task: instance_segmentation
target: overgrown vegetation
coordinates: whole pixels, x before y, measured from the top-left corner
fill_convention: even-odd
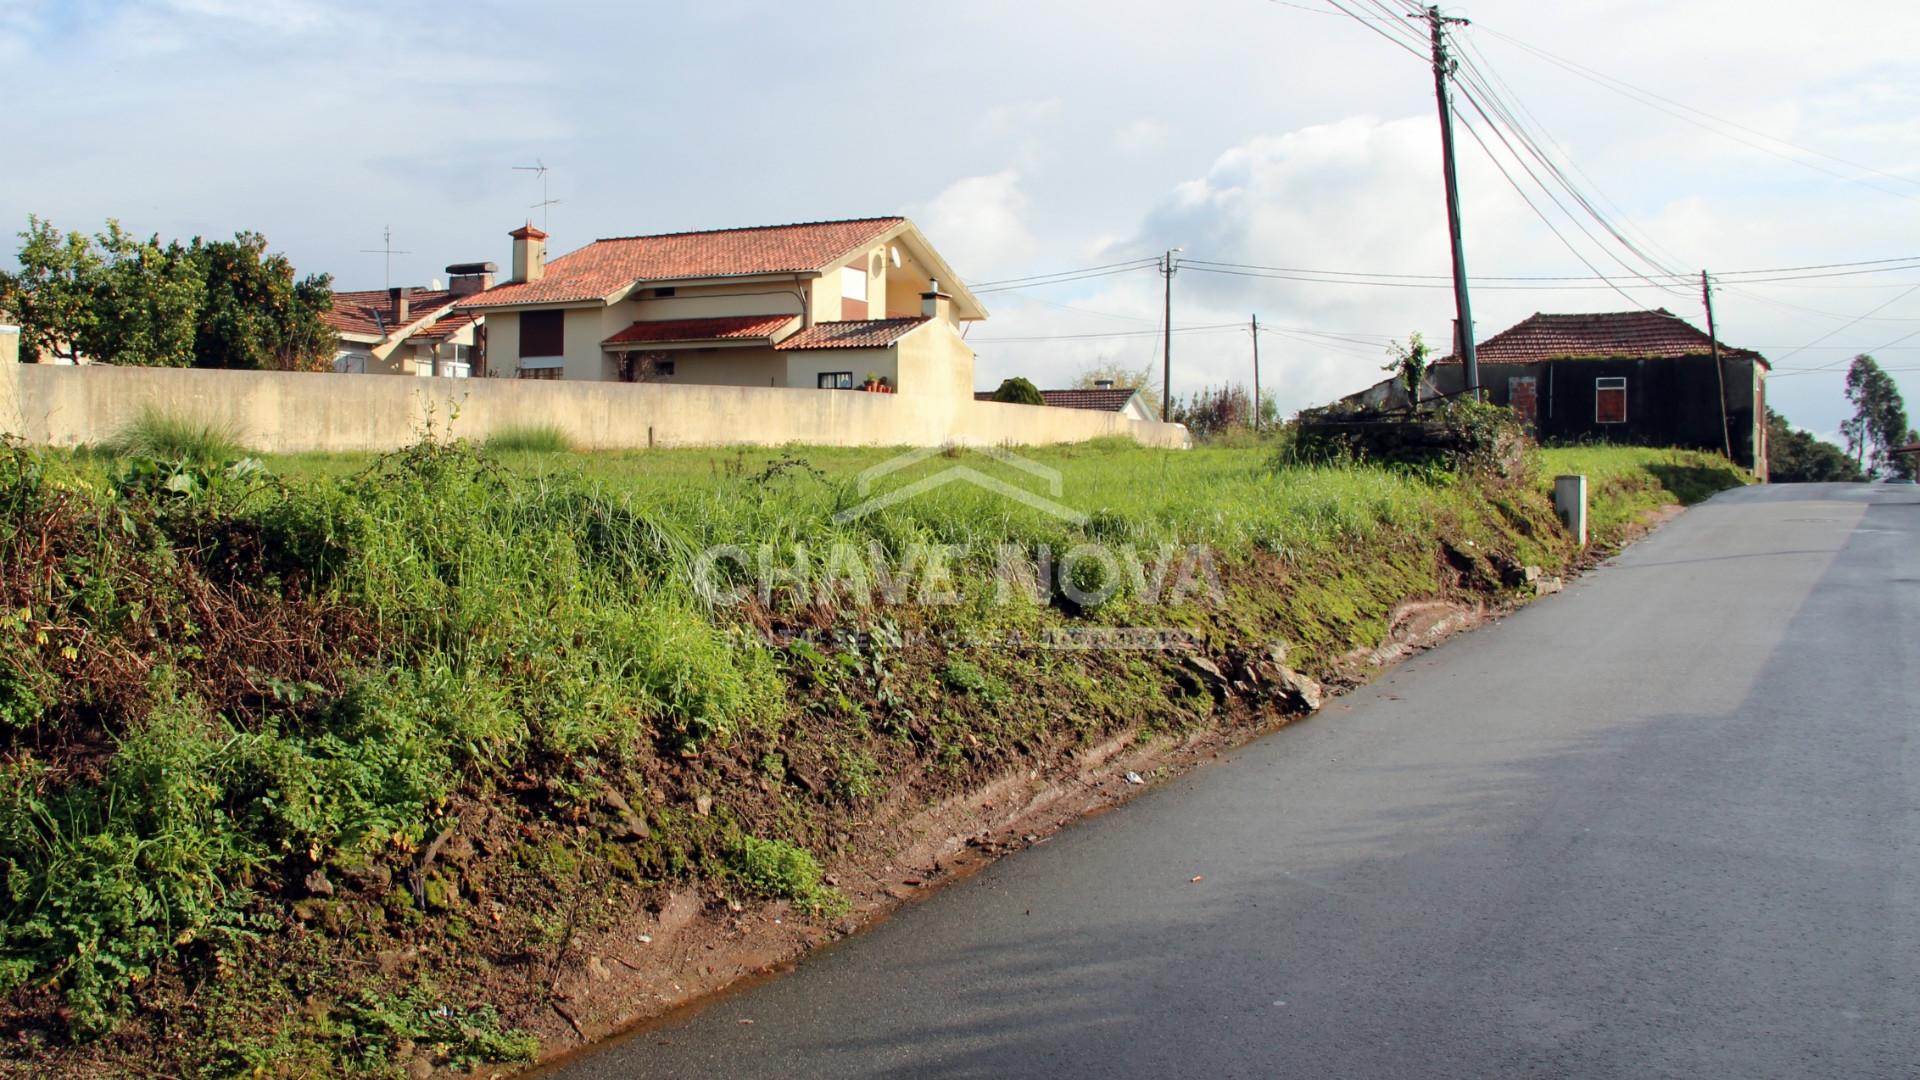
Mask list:
[[[531,1056],[531,1033],[556,1022],[548,994],[595,929],[678,888],[825,917],[847,909],[824,868],[855,853],[881,808],[923,806],[1009,769],[1045,767],[1107,733],[1255,723],[1285,705],[1280,697],[1196,678],[1183,656],[1205,657],[1243,686],[1263,685],[1273,642],[1299,670],[1339,678],[1345,655],[1381,641],[1393,606],[1411,597],[1502,594],[1520,564],[1558,565],[1570,555],[1535,481],[1486,472],[1279,460],[1271,447],[1174,453],[1111,442],[1039,451],[1082,523],[964,484],[862,515],[858,474],[886,451],[800,449],[594,454],[423,443],[384,457],[240,460],[173,438],[165,454],[101,457],[0,450],[0,917],[0,1051],[20,1066],[307,1075],[461,1068]],[[1550,452],[1545,468],[1600,472],[1596,520],[1737,477],[1702,455],[1600,449]],[[1063,650],[1030,645],[1052,632],[1157,627],[1188,639],[1181,651]],[[1081,560],[1048,584],[1045,562],[1092,542],[1129,554],[1109,563]],[[892,478],[904,486],[952,464],[935,455]]]
[[[556,425],[523,425],[503,427],[488,437],[484,445],[487,451],[497,453],[566,453],[574,449],[571,438]]]
[[[108,454],[121,457],[145,457],[161,461],[184,462],[203,465],[231,462],[246,452],[235,432],[221,424],[147,407],[140,415],[110,438],[101,449]]]

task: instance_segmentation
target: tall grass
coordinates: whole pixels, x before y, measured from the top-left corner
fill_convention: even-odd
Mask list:
[[[569,453],[575,448],[570,437],[555,425],[509,425],[501,428],[488,437],[484,445],[487,451],[495,453]]]
[[[225,425],[180,414],[168,412],[149,406],[135,419],[102,444],[101,450],[116,456],[140,456],[202,464],[219,464],[239,458],[247,452],[235,431]]]

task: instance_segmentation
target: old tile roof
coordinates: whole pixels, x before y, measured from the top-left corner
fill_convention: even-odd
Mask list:
[[[926,315],[888,319],[839,321],[815,323],[780,342],[774,347],[783,350],[847,348],[884,348],[930,320]]]
[[[1087,389],[1039,390],[1046,406],[1109,412],[1120,412],[1139,390],[1131,388],[1101,388]],[[991,401],[995,391],[975,391],[974,400]]]
[[[334,292],[332,309],[321,318],[337,332],[382,336],[397,328],[393,325],[391,297],[387,290]],[[410,296],[407,326],[417,322],[433,313],[435,309],[447,307],[453,300],[452,292],[415,289]]]
[[[671,282],[676,280],[819,271],[835,263],[855,248],[875,241],[906,220],[899,216],[601,239],[549,262],[540,281],[500,285],[462,301],[462,306],[482,306],[562,303],[600,299],[640,280]]]
[[[1583,314],[1536,314],[1480,343],[1475,352],[1480,363],[1529,363],[1567,359],[1670,359],[1710,355],[1712,342],[1706,333],[1664,309],[1648,311]],[[1722,356],[1766,361],[1758,353],[1721,344]],[[1457,356],[1449,355],[1438,363],[1459,363]]]
[[[704,318],[695,318],[636,322],[605,340],[604,345],[700,341],[767,339],[799,317],[791,314],[776,314]]]

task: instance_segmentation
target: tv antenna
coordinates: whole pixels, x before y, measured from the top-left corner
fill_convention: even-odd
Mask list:
[[[526,171],[535,173],[540,181],[542,198],[540,202],[531,205],[529,209],[541,209],[543,217],[542,230],[546,231],[550,223],[549,207],[562,201],[548,197],[548,177],[549,169],[541,158],[537,158],[534,166],[513,166],[514,171]]]
[[[391,257],[395,254],[413,254],[409,251],[391,249],[391,226],[383,226],[383,249],[360,249],[362,253],[370,253],[383,254],[385,258],[385,287],[391,290]]]

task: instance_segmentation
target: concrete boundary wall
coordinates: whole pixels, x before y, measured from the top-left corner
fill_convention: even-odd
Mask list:
[[[478,441],[507,426],[551,425],[565,432],[584,450],[716,445],[1044,445],[1120,436],[1151,446],[1182,448],[1190,443],[1182,425],[1130,421],[1116,414],[913,395],[775,388],[419,377],[21,364],[0,357],[0,428],[39,446],[73,447],[104,442],[148,410],[222,425],[251,449],[266,452],[387,451],[416,441],[428,432]]]

